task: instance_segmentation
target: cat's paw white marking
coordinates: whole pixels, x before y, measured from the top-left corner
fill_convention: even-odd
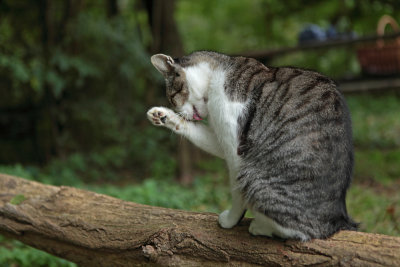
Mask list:
[[[178,116],[175,112],[167,108],[161,107],[153,107],[147,112],[147,116],[151,123],[152,122],[154,125],[159,126],[164,126],[173,130],[176,132],[181,132],[182,128],[181,126],[184,126],[183,122],[182,124],[183,119]]]
[[[230,216],[230,210],[224,210],[219,216],[219,220],[218,218],[219,223],[222,228],[231,228],[237,224],[237,220],[236,220]]]
[[[249,229],[250,234],[257,236],[257,235],[261,235],[265,236],[272,237],[273,230],[269,227],[269,225],[264,224],[256,219],[253,219],[250,225],[248,231]]]
[[[172,111],[166,108],[160,107],[153,107],[147,112],[147,116],[150,122],[157,126],[165,126],[167,123],[169,119],[169,116]]]

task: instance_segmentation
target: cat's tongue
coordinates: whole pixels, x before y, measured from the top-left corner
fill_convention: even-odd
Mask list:
[[[193,111],[194,111],[193,115],[193,119],[197,121],[203,120],[202,119],[198,112],[196,108],[194,106]]]

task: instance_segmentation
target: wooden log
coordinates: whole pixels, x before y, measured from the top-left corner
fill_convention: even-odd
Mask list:
[[[400,238],[370,233],[343,231],[326,240],[313,240],[305,243],[292,240],[283,241],[264,237],[253,237],[247,231],[250,219],[246,219],[232,229],[223,229],[218,226],[216,214],[184,211],[150,206],[128,202],[104,195],[65,186],[58,187],[43,184],[11,176],[0,174],[0,234],[17,239],[29,245],[84,266],[136,266],[151,265],[174,266],[214,266],[218,265],[239,266],[300,266],[305,265],[328,266],[400,266]]]

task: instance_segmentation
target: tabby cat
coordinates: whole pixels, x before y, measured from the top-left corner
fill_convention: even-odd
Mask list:
[[[151,57],[152,64],[165,77],[167,97],[177,113],[165,107],[153,107],[147,114],[149,120],[155,125],[166,127],[183,136],[205,151],[226,160],[229,170],[232,207],[219,215],[219,225],[224,228],[231,228],[239,222],[248,208],[254,216],[249,228],[250,234],[298,239],[304,241],[314,238],[325,238],[342,229],[356,230],[357,224],[348,217],[345,201],[346,193],[351,181],[353,165],[353,151],[350,115],[343,97],[332,80],[316,72],[290,67],[272,68],[264,65],[254,59],[243,57],[231,57],[220,53],[205,51],[199,51],[183,57],[174,59],[166,55],[158,54]],[[199,121],[208,117],[208,125]]]

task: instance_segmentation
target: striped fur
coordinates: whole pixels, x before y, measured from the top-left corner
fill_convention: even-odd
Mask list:
[[[231,178],[231,188],[233,199],[233,208],[220,214],[220,225],[226,228],[234,226],[240,219],[246,208],[250,208],[255,215],[255,219],[249,229],[250,233],[306,240],[313,238],[325,238],[342,229],[355,230],[358,226],[348,217],[345,201],[346,193],[351,181],[353,165],[353,150],[350,115],[343,97],[332,80],[316,72],[295,68],[270,68],[251,58],[239,57],[231,57],[214,52],[200,51],[176,60],[164,55],[152,56],[152,62],[166,79],[168,98],[175,109],[181,112],[186,119],[182,130],[164,125],[185,136],[205,150],[222,157],[227,161]],[[208,136],[199,141],[200,132],[194,137],[193,131],[200,131],[199,122],[191,121],[195,114],[210,118],[210,128],[203,131]],[[147,114],[154,124],[155,119],[154,110]]]

